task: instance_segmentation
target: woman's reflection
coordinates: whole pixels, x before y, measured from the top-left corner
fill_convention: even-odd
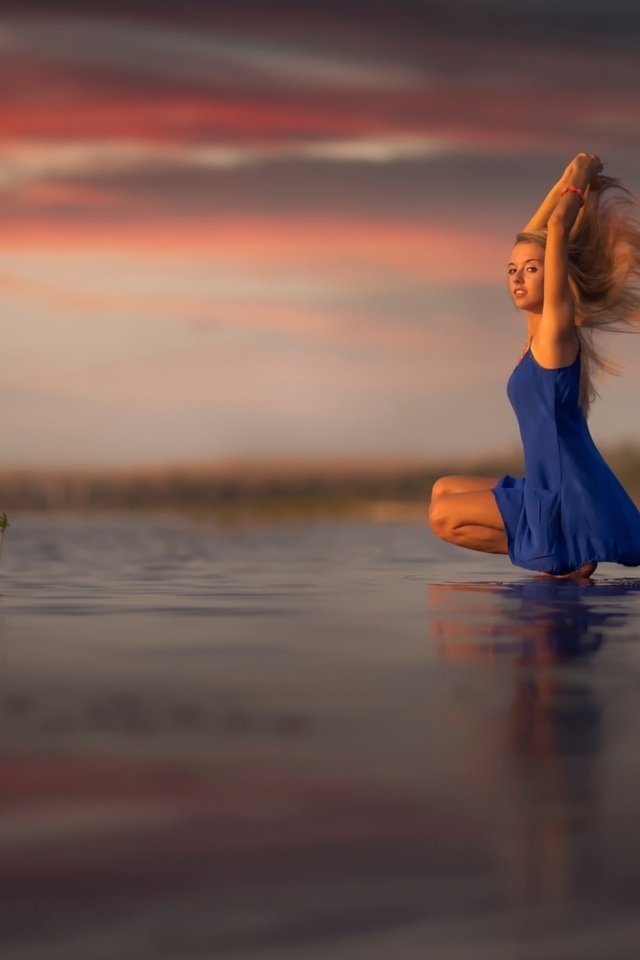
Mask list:
[[[536,663],[553,662],[592,653],[600,647],[608,631],[624,623],[628,615],[620,599],[640,591],[640,580],[625,580],[602,582],[540,579],[504,582],[431,583],[427,585],[429,602],[431,635],[437,640],[436,648],[439,659],[482,659],[514,655],[521,661]],[[615,603],[606,602],[615,597]]]
[[[513,677],[513,692],[507,711],[504,742],[495,744],[505,774],[504,821],[500,829],[501,843],[495,851],[504,879],[503,889],[511,907],[531,907],[534,903],[574,903],[598,877],[598,864],[606,852],[607,834],[602,809],[603,700],[597,674],[587,668],[590,657],[609,639],[624,639],[624,623],[633,624],[638,614],[635,594],[640,590],[640,580],[564,581],[543,578],[506,583],[428,583],[430,629],[439,660],[448,662],[497,661],[518,665]]]

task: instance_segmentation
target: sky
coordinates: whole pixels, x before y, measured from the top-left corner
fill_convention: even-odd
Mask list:
[[[537,0],[536,4],[395,1],[193,3],[98,3],[4,3],[0,21],[0,292],[2,300],[1,465],[109,466],[299,456],[475,457],[517,445],[517,425],[504,388],[526,336],[526,318],[509,301],[506,268],[514,238],[573,156],[582,150],[600,155],[605,169],[640,194],[639,61],[640,13],[633,3]],[[625,372],[604,382],[589,422],[597,443],[639,442],[640,336],[617,335],[606,342]]]

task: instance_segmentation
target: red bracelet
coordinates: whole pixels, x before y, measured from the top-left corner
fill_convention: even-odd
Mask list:
[[[581,201],[581,206],[585,201],[585,197],[584,192],[580,189],[572,185],[567,185],[561,189],[560,196],[561,196],[570,191],[578,195]]]

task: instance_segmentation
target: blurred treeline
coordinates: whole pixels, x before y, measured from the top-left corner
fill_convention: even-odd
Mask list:
[[[473,474],[496,477],[505,473],[524,474],[520,449],[479,459],[429,461],[344,459],[255,461],[239,460],[217,464],[110,470],[17,468],[0,470],[0,511],[23,511],[169,510],[200,514],[215,513],[221,520],[273,518],[295,516],[366,515],[383,519],[396,516],[426,516],[432,484],[440,476],[448,474]],[[603,455],[631,496],[640,503],[640,447],[623,446],[603,451]]]

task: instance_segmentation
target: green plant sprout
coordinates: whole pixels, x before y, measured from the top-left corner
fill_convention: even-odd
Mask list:
[[[0,516],[0,558],[2,553],[2,547],[5,530],[10,526],[6,513],[3,512]]]

